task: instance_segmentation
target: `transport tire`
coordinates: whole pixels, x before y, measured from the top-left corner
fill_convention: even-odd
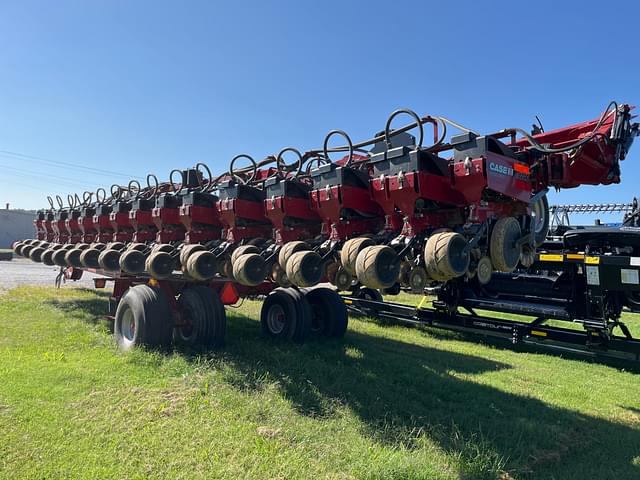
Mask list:
[[[41,247],[37,247],[30,251],[29,257],[32,261],[40,263],[42,260],[42,256],[43,254],[46,250],[46,248]]]
[[[304,294],[311,308],[312,315],[311,320],[311,333],[320,334],[326,337],[343,337],[346,331],[348,324],[348,316],[346,307],[339,294],[331,289],[323,287],[318,287],[307,290]]]
[[[231,260],[232,264],[235,264],[237,259],[242,255],[251,253],[255,254],[259,254],[260,250],[257,246],[253,245],[243,245],[238,247],[232,252],[231,256]]]
[[[175,258],[165,251],[156,251],[147,257],[145,263],[145,270],[154,278],[159,280],[168,278],[171,275],[175,268]]]
[[[98,260],[101,250],[97,248],[90,248],[81,252],[80,257],[80,262],[84,268],[99,268],[99,264]]]
[[[304,251],[311,250],[310,246],[306,242],[300,241],[294,241],[286,243],[282,246],[278,254],[278,262],[281,267],[285,272],[287,271],[286,266],[287,263],[292,254],[300,251]]]
[[[286,274],[291,283],[299,287],[310,287],[315,285],[321,281],[323,273],[322,264],[322,257],[317,253],[313,251],[297,251],[290,256],[287,260],[286,270]]]
[[[476,274],[478,282],[482,285],[488,284],[491,280],[492,275],[493,271],[493,266],[491,260],[488,256],[484,256],[479,259],[476,269]]]
[[[365,248],[359,252],[356,262],[356,274],[359,281],[364,285],[371,288],[379,289],[392,287],[397,283],[400,270],[400,260],[397,254],[391,247],[383,245],[374,245]]]
[[[194,286],[183,291],[178,300],[180,310],[184,319],[188,321],[187,325],[178,326],[174,327],[173,338],[176,344],[191,347],[201,345],[208,347],[219,347],[223,345],[226,327],[226,317],[223,306],[216,292],[202,286]]]
[[[432,278],[436,280],[445,281],[464,275],[468,270],[470,262],[470,252],[465,250],[467,243],[466,239],[460,234],[453,232],[439,232],[431,235],[426,242],[424,254],[427,274]]]
[[[173,324],[171,310],[168,300],[162,290],[145,285],[137,285],[128,289],[119,301],[114,322],[114,333],[118,347],[124,351],[128,351],[138,346],[142,346],[154,348],[168,346],[171,341],[173,330]]]
[[[122,254],[121,250],[106,249],[99,254],[98,259],[99,266],[103,269],[107,271],[120,271],[121,267],[119,261]]]
[[[534,238],[534,243],[537,248],[542,245],[546,239],[549,229],[550,223],[549,206],[547,197],[544,194],[538,201],[531,205],[532,231]]]
[[[353,239],[347,240],[342,247],[340,254],[340,258],[342,266],[345,270],[353,276],[356,276],[356,261],[359,254],[364,248],[375,245],[372,239],[365,237],[359,237]]]
[[[521,238],[521,230],[518,221],[513,217],[503,217],[497,221],[492,230],[490,242],[490,254],[492,263],[496,270],[508,273],[513,271],[517,266],[520,259],[521,252],[521,248],[514,244]]]
[[[239,256],[233,264],[233,278],[239,283],[246,286],[256,286],[260,284],[265,280],[267,273],[267,266],[263,257],[256,253],[248,253]]]
[[[118,269],[120,269],[126,273],[136,275],[145,271],[145,256],[140,250],[126,250],[123,252],[118,252]]]
[[[200,281],[205,281],[214,277],[217,272],[218,267],[215,255],[209,251],[203,250],[205,251],[197,251],[189,256],[186,266],[187,273],[193,278]]]
[[[205,250],[204,246],[199,244],[193,244],[191,245],[186,245],[181,248],[179,258],[180,264],[182,268],[186,268],[187,263],[190,256],[194,253]]]
[[[272,338],[283,339],[290,339],[297,343],[303,343],[309,334],[311,326],[311,308],[308,302],[302,293],[292,288],[276,288],[266,297],[261,310],[261,326],[264,335]]]

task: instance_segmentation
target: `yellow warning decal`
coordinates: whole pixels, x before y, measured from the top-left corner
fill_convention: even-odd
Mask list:
[[[563,255],[559,254],[540,254],[539,257],[540,261],[561,262],[563,261]]]
[[[343,299],[343,301],[344,303],[349,305],[353,303],[352,300],[347,299]]]
[[[547,336],[547,332],[539,331],[535,330],[531,330],[531,334],[536,336],[545,337]]]
[[[596,265],[600,263],[600,257],[588,256],[586,256],[585,259],[585,263],[590,264],[596,264]]]
[[[566,259],[569,260],[583,260],[585,259],[585,255],[583,254],[566,254]]]
[[[149,278],[148,285],[149,285],[153,287],[159,287],[159,283],[156,279],[152,278],[150,280]]]

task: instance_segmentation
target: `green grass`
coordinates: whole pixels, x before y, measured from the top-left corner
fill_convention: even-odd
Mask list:
[[[338,341],[313,341],[301,347],[263,339],[257,319],[261,303],[248,300],[241,309],[227,309],[229,324],[226,348],[208,353],[117,352],[107,324],[98,318],[106,311],[106,295],[94,291],[74,289],[55,290],[29,287],[13,290],[0,297],[0,478],[154,478],[409,479],[534,478],[575,479],[595,478],[640,479],[640,380],[637,374],[618,367],[528,351],[518,351],[501,343],[486,343],[444,331],[406,329],[353,319],[346,337]]]

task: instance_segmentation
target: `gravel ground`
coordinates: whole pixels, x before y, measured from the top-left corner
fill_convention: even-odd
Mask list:
[[[53,286],[57,275],[59,271],[59,267],[53,267],[47,266],[41,263],[37,263],[25,258],[15,257],[10,261],[0,261],[0,290],[5,289],[10,289],[22,285],[36,285]],[[97,276],[84,271],[82,278],[77,281],[68,281],[62,286],[79,286],[93,288],[93,278]]]

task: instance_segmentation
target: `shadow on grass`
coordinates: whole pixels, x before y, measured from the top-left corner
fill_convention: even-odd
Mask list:
[[[475,382],[473,375],[512,368],[507,364],[476,356],[462,354],[349,331],[344,339],[332,341],[315,339],[300,347],[262,338],[258,322],[230,311],[226,348],[215,352],[175,352],[190,360],[200,360],[203,355],[216,360],[222,358],[235,368],[225,369],[225,380],[240,390],[261,390],[267,381],[276,381],[282,394],[300,414],[318,419],[334,415],[339,406],[347,407],[362,421],[363,433],[382,445],[410,450],[421,448],[428,440],[460,460],[460,478],[497,478],[504,470],[519,478],[600,478],[637,479],[640,475],[640,430],[624,425],[550,405],[533,398],[511,393]],[[51,301],[54,306],[81,318],[94,317],[97,322],[106,310],[106,296],[85,300]],[[624,407],[637,414],[637,407]]]
[[[260,338],[258,322],[235,315],[229,322],[228,344],[223,355],[237,367],[227,380],[242,389],[259,389],[264,378],[277,380],[283,394],[301,414],[316,417],[333,415],[336,405],[346,405],[363,421],[367,434],[382,444],[410,449],[420,446],[426,437],[437,442],[443,449],[462,459],[469,471],[462,472],[465,478],[494,478],[503,469],[521,476],[568,478],[640,478],[640,465],[633,465],[640,453],[640,431],[626,426],[546,404],[534,398],[513,394],[474,382],[472,375],[511,368],[506,364],[475,356],[410,344],[386,338],[364,335],[350,331],[343,341],[313,341],[301,347],[290,346]]]
[[[107,325],[112,331],[112,322],[107,319],[106,316],[108,309],[108,305],[109,293],[86,288],[78,288],[77,290],[91,293],[93,297],[87,298],[65,298],[59,299],[55,298],[47,300],[46,303],[64,312],[73,318],[96,324]]]

